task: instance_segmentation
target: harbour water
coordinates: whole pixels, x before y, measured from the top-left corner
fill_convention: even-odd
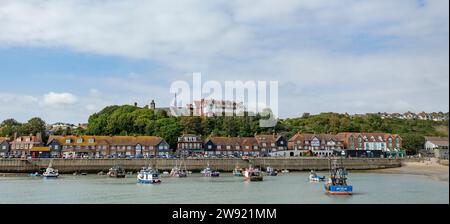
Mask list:
[[[423,175],[369,173],[356,171],[349,174],[349,183],[354,186],[354,196],[327,196],[324,192],[323,183],[310,183],[308,179],[309,173],[304,172],[292,173],[276,177],[265,177],[264,182],[244,182],[241,177],[235,177],[225,172],[220,178],[211,178],[203,177],[199,174],[192,174],[187,178],[180,178],[162,177],[163,184],[151,185],[137,184],[135,174],[124,179],[115,179],[93,174],[85,176],[62,175],[57,179],[48,180],[38,177],[19,176],[7,177],[0,177],[0,204],[132,204],[205,204],[209,203],[220,204],[332,204],[340,203],[345,204],[415,203],[436,203],[449,204],[449,189],[448,182],[436,180]],[[329,176],[327,172],[317,174]]]

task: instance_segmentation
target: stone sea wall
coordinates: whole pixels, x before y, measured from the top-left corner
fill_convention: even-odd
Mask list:
[[[160,170],[171,170],[176,164],[182,162],[182,166],[189,170],[198,171],[209,165],[216,170],[230,172],[237,166],[244,168],[249,166],[250,164],[255,167],[260,167],[264,169],[269,166],[279,170],[286,169],[293,171],[324,170],[328,170],[329,166],[329,159],[321,158],[256,158],[251,160],[233,159],[187,159],[183,160],[169,159],[39,159],[31,160],[9,159],[0,159],[0,172],[7,173],[22,173],[35,172],[46,168],[52,160],[53,167],[62,173],[85,172],[95,173],[102,171],[106,171],[114,165],[119,165],[130,171],[136,171],[146,165],[156,166]],[[346,168],[350,170],[365,170],[401,167],[401,159],[363,158],[351,158],[349,159],[343,159],[343,163]]]

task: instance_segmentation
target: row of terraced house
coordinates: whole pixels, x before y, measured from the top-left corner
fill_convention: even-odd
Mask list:
[[[388,152],[400,151],[402,147],[402,140],[400,135],[384,133],[357,133],[347,132],[336,134],[319,134],[297,133],[290,140],[279,134],[261,135],[256,134],[252,137],[217,137],[211,136],[204,139],[199,135],[185,134],[179,137],[176,148],[172,148],[163,138],[155,136],[50,136],[47,142],[43,142],[41,136],[22,136],[11,138],[0,138],[0,157],[25,157],[39,158],[58,157],[69,158],[92,157],[102,158],[109,157],[145,157],[177,155],[184,156],[200,155],[217,156],[284,156],[289,157],[310,155],[311,156],[329,156],[337,151],[374,152],[378,155]]]

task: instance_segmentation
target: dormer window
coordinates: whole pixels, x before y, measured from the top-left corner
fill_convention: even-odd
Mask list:
[[[66,144],[70,144],[71,143],[71,139],[66,139]]]
[[[77,141],[78,145],[79,144],[83,142],[83,139],[82,138],[78,138]]]
[[[92,138],[91,138],[87,141],[91,144],[92,144],[96,141]]]

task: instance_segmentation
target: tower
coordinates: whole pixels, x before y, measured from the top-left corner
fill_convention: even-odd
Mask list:
[[[156,108],[156,105],[154,100],[152,100],[150,104],[150,108],[153,110],[157,109]]]

